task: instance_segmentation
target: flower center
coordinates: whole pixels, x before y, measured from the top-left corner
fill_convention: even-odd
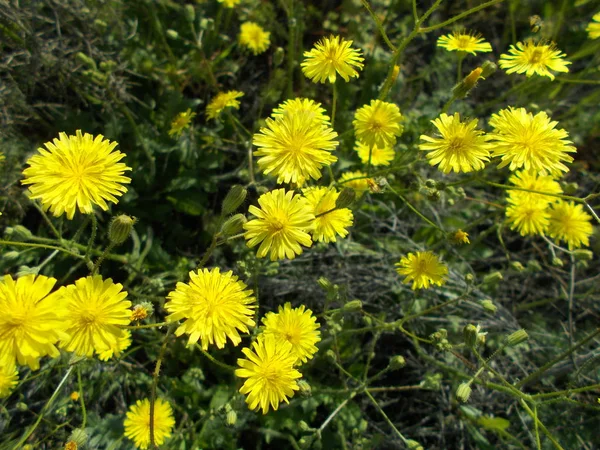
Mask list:
[[[464,149],[465,144],[465,140],[464,138],[459,136],[454,136],[456,137],[452,137],[448,145],[448,150],[453,153],[456,154],[462,154]]]
[[[463,49],[469,47],[470,41],[470,37],[468,36],[460,36],[458,39],[457,46],[458,48]]]
[[[535,49],[531,54],[530,58],[530,62],[531,64],[535,64],[540,63],[540,62],[542,58],[542,51],[539,49]]]

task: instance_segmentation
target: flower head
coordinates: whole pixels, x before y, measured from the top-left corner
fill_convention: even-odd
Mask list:
[[[127,292],[122,290],[123,285],[113,283],[112,279],[103,280],[101,276],[95,275],[76,280],[74,284],[62,288],[59,292],[66,306],[68,313],[65,318],[65,326],[68,339],[62,339],[59,346],[80,356],[91,357],[94,352],[100,354],[109,350],[119,352],[119,340],[123,338],[125,331],[122,327],[129,325],[131,312],[130,310],[131,302],[126,300]]]
[[[470,244],[469,235],[469,234],[461,229],[458,229],[453,235],[452,237],[454,241],[458,244]]]
[[[439,165],[439,169],[445,173],[454,172],[469,172],[483,169],[490,156],[490,146],[486,141],[490,138],[482,131],[477,129],[477,119],[462,123],[458,112],[452,116],[442,113],[439,118],[431,121],[439,131],[439,137],[432,137],[421,134],[420,139],[426,142],[419,145],[420,150],[427,151],[427,155],[430,165]]]
[[[15,280],[9,275],[5,275],[0,281],[0,348],[0,366],[12,366],[17,362],[22,365],[27,365],[33,370],[37,370],[39,366],[39,358],[48,355],[52,357],[56,357],[60,354],[54,344],[61,338],[66,336],[62,333],[65,311],[59,297],[56,292],[49,294],[56,283],[56,279],[44,276],[26,275]]]
[[[531,169],[542,174],[556,175],[569,170],[563,162],[571,163],[574,158],[567,153],[577,152],[571,141],[567,140],[568,134],[565,130],[556,128],[558,122],[551,120],[545,112],[539,112],[535,116],[522,108],[509,108],[500,111],[492,116],[489,122],[495,131],[490,134],[492,141],[492,155],[501,157],[501,162],[498,167],[508,166],[511,171],[523,168],[527,170]]]
[[[224,4],[225,7],[228,8],[233,8],[241,2],[241,0],[218,0],[218,2]]]
[[[358,71],[354,68],[362,69],[364,60],[361,56],[361,51],[351,47],[353,41],[348,41],[343,39],[338,36],[333,36],[321,39],[310,51],[304,52],[304,60],[301,65],[304,75],[316,83],[328,81],[333,84],[336,80],[336,74],[339,74],[347,83],[350,77],[359,77]]]
[[[593,16],[592,21],[588,25],[586,29],[588,33],[590,39],[596,39],[600,38],[600,11]]]
[[[208,119],[214,119],[218,118],[222,111],[226,108],[230,107],[235,109],[239,109],[240,103],[237,99],[243,96],[245,94],[239,91],[233,90],[234,91],[221,92],[216,95],[209,103],[206,108],[206,114]]]
[[[78,391],[73,391],[69,396],[70,400],[72,400],[74,402],[78,401],[80,397],[80,395]]]
[[[196,112],[192,112],[189,107],[186,111],[178,114],[171,124],[171,128],[169,132],[169,136],[179,136],[184,130],[188,128],[191,123],[192,119],[196,116]]]
[[[368,180],[373,180],[370,178],[368,178],[366,173],[359,171],[353,171],[351,172],[346,172],[342,174],[339,180],[339,184],[343,187],[349,187],[355,190],[357,197],[360,197],[365,192],[369,190],[369,185]]]
[[[291,303],[286,303],[283,307],[279,305],[277,313],[270,312],[265,315],[262,320],[264,326],[263,335],[265,336],[272,335],[275,339],[277,345],[289,342],[292,346],[291,351],[297,358],[297,363],[304,363],[314,355],[318,350],[315,344],[321,340],[320,336],[319,325],[313,315],[311,310],[307,309],[302,305],[297,308],[291,308]]]
[[[276,175],[278,183],[292,183],[303,184],[306,179],[319,179],[321,175],[321,168],[338,160],[331,152],[338,146],[337,134],[328,124],[315,122],[315,113],[300,110],[288,110],[288,113],[277,117],[275,119],[267,118],[265,127],[253,136],[253,144],[260,148],[253,153],[259,157],[258,166],[266,174]]]
[[[548,229],[549,221],[549,211],[547,207],[547,203],[542,199],[526,200],[520,199],[508,206],[506,210],[506,215],[509,225],[512,230],[516,229],[522,236],[535,235],[544,235]]]
[[[240,44],[248,48],[255,55],[261,54],[267,50],[270,44],[270,32],[265,31],[261,26],[253,22],[246,22],[241,25],[240,29],[239,40]]]
[[[559,242],[563,241],[568,244],[569,251],[583,246],[589,246],[589,238],[593,231],[592,222],[592,218],[589,214],[585,212],[582,205],[571,202],[560,201],[552,205],[550,212],[550,221],[548,229],[548,234],[554,239]]]
[[[16,367],[14,363],[10,364],[6,363],[2,363],[0,366],[0,398],[8,397],[18,382],[18,372]]]
[[[499,66],[504,69],[508,74],[515,73],[525,73],[527,77],[531,77],[534,73],[541,76],[548,76],[552,81],[556,77],[549,71],[562,72],[569,72],[567,65],[572,64],[564,59],[566,55],[556,48],[554,44],[535,43],[530,40],[524,43],[519,41],[516,46],[510,45],[509,54],[502,54],[499,61]]]
[[[420,252],[410,253],[399,261],[396,265],[396,270],[398,274],[406,276],[403,283],[408,283],[412,282],[412,289],[414,290],[422,288],[427,289],[432,285],[436,285],[440,286],[445,282],[445,278],[448,273],[448,269],[446,265],[440,262],[439,258],[431,252]]]
[[[260,208],[250,205],[249,210],[256,218],[244,224],[247,246],[251,248],[261,243],[257,253],[258,258],[265,257],[269,252],[271,261],[285,258],[292,259],[302,253],[301,245],[309,247],[313,244],[308,232],[312,229],[315,217],[307,200],[299,195],[295,195],[293,191],[286,191],[282,188],[261,195],[258,200]]]
[[[390,146],[385,146],[383,147],[366,145],[357,140],[355,149],[363,164],[368,164],[370,159],[370,164],[373,166],[388,166],[395,157],[395,150]]]
[[[336,242],[336,236],[346,237],[349,234],[347,228],[353,225],[353,215],[350,209],[346,208],[336,209],[336,202],[339,195],[335,188],[319,187],[311,187],[303,191],[305,197],[310,205],[315,216],[314,225],[312,232],[313,240],[317,242]]]
[[[246,380],[240,390],[241,394],[248,394],[246,402],[251,410],[262,409],[263,414],[267,413],[270,407],[274,410],[278,409],[279,403],[283,401],[289,403],[288,397],[292,397],[299,388],[296,380],[302,376],[294,367],[298,359],[297,355],[292,351],[292,345],[288,340],[280,341],[272,335],[259,335],[258,339],[252,343],[252,349],[243,347],[242,351],[247,359],[238,359],[237,363],[240,368],[235,371],[235,375]]]
[[[311,99],[303,98],[296,98],[294,99],[286,100],[275,109],[273,111],[271,115],[273,119],[280,119],[287,115],[297,115],[312,117],[314,120],[323,125],[330,125],[330,118],[326,114],[325,109],[321,107],[321,104],[316,102]]]
[[[75,136],[68,136],[64,133],[59,133],[59,138],[45,144],[46,149],[38,148],[39,154],[32,156],[27,162],[30,166],[23,171],[25,178],[21,183],[29,186],[31,199],[40,199],[42,206],[57,217],[66,212],[68,220],[74,217],[76,206],[83,215],[92,213],[94,204],[100,206],[104,211],[108,209],[107,201],[117,203],[117,198],[128,190],[123,184],[129,184],[131,179],[122,175],[124,172],[132,169],[119,161],[126,155],[118,151],[113,151],[118,144],[104,139],[102,135],[93,136],[87,133],[83,135],[78,129]]]
[[[563,192],[561,186],[552,176],[546,175],[540,175],[534,171],[528,171],[524,170],[515,173],[509,178],[509,182],[520,188],[535,191],[544,192],[550,194],[560,194]],[[540,203],[545,202],[546,206],[550,203],[556,201],[556,197],[550,195],[546,195],[520,190],[507,190],[508,202],[514,204],[530,202]]]
[[[403,117],[400,112],[399,108],[394,104],[377,100],[372,100],[369,105],[365,105],[356,111],[353,124],[357,138],[367,145],[375,145],[380,147],[389,146],[393,146],[396,142],[396,137],[402,134],[403,128],[400,123]]]
[[[455,51],[469,53],[474,55],[478,52],[491,52],[492,48],[490,44],[483,39],[480,34],[461,30],[438,38],[437,45],[439,47],[444,48],[448,51]]]
[[[98,359],[102,361],[107,361],[113,357],[120,357],[121,353],[131,346],[132,341],[131,338],[131,332],[128,330],[123,330],[121,336],[117,339],[117,343],[114,348],[110,348],[104,351],[98,353]]]
[[[205,268],[196,272],[190,271],[190,283],[177,283],[176,290],[169,293],[164,307],[170,314],[167,318],[168,323],[186,319],[175,332],[176,337],[185,333],[189,335],[188,346],[200,341],[201,345],[205,351],[209,345],[215,344],[219,348],[223,348],[228,338],[236,346],[242,341],[239,332],[248,333],[250,328],[255,325],[253,318],[256,300],[252,291],[230,271],[221,274],[219,267],[209,270]]]
[[[150,402],[148,398],[143,400],[138,400],[135,405],[130,406],[129,410],[126,415],[124,426],[125,430],[124,435],[133,441],[136,448],[147,449],[150,444]],[[169,403],[160,398],[156,398],[154,406],[154,419],[153,423],[154,441],[159,447],[163,444],[166,438],[170,437],[175,423],[172,409]]]

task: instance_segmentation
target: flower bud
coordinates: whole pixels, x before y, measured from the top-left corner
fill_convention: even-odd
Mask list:
[[[96,64],[94,60],[83,53],[79,51],[76,55],[76,59],[90,68],[90,69],[97,70],[97,68]]]
[[[193,6],[194,5],[185,5],[184,13],[185,13],[186,20],[191,23],[193,23],[195,19],[195,10]]]
[[[460,384],[456,391],[456,397],[461,403],[465,403],[468,401],[471,394],[472,390],[470,386],[470,383],[465,382]]]
[[[563,187],[563,191],[565,195],[574,195],[577,191],[579,188],[578,184],[575,182],[571,182],[569,183],[564,183],[562,187]]]
[[[494,314],[497,312],[497,306],[489,299],[485,299],[480,302],[481,306],[488,312]]]
[[[517,272],[523,272],[525,269],[521,262],[517,261],[512,261],[510,264],[511,269],[515,270]]]
[[[299,391],[300,395],[304,397],[310,397],[312,394],[312,390],[310,384],[306,381],[302,379],[297,382],[299,389]]]
[[[460,229],[459,229],[453,234],[452,238],[455,243],[460,244],[470,244],[469,236],[468,233]]]
[[[174,39],[174,40],[178,39],[179,35],[178,32],[172,29],[167,29],[166,34],[170,39]]]
[[[351,205],[354,201],[356,194],[353,188],[344,187],[340,193],[336,201],[336,208],[340,209],[345,208]]]
[[[427,179],[425,182],[425,186],[428,188],[432,189],[436,189],[437,188],[437,184],[435,180],[433,179]]]
[[[221,228],[221,233],[226,236],[232,236],[237,234],[243,232],[243,226],[247,221],[246,217],[242,214],[235,214],[235,215],[226,220],[223,224]]]
[[[492,285],[496,285],[499,281],[503,280],[503,276],[501,272],[497,271],[486,275],[483,279],[483,284]]]
[[[356,299],[349,302],[345,304],[341,309],[345,312],[351,312],[360,311],[362,308],[362,303],[361,301]]]
[[[388,365],[388,368],[393,371],[396,370],[403,368],[406,364],[406,361],[404,357],[400,355],[398,355],[391,358]]]
[[[236,424],[237,420],[237,413],[232,409],[226,413],[226,417],[225,422],[227,427],[232,427]]]
[[[32,239],[33,235],[27,228],[21,225],[17,225],[13,227],[7,227],[5,230],[5,235],[14,241],[26,241]]]
[[[330,349],[328,351],[327,349],[326,356],[329,358],[333,360],[336,360],[336,356],[334,351]]]
[[[513,347],[527,340],[528,340],[528,336],[527,332],[523,329],[521,329],[511,334],[506,338],[506,342],[509,347]]]
[[[231,214],[237,210],[241,204],[245,201],[247,194],[247,190],[243,186],[239,185],[234,185],[230,190],[226,196],[222,204],[222,214],[227,215]]]
[[[327,291],[331,289],[332,288],[332,284],[331,283],[328,279],[324,277],[320,277],[317,281],[317,282],[321,288]]]
[[[5,253],[4,252],[3,259],[4,259],[8,261],[16,260],[19,256],[20,254],[20,252],[16,251],[12,250],[14,251],[9,251]]]
[[[552,260],[552,265],[557,267],[561,267],[565,264],[564,263],[559,257],[554,257]]]
[[[481,69],[482,69],[481,78],[486,79],[496,71],[498,67],[497,66],[494,62],[490,61],[486,61],[482,64]]]
[[[64,447],[64,450],[78,450],[78,446],[76,442],[70,440],[70,441],[67,442]]]
[[[298,426],[299,428],[302,432],[306,432],[310,430],[311,429],[310,427],[305,421],[301,420],[298,422]]]
[[[463,329],[463,338],[465,343],[468,348],[475,348],[477,345],[477,339],[479,328],[472,324],[467,324]]]
[[[28,410],[28,406],[26,403],[22,402],[18,402],[16,405],[17,410],[21,411],[23,412]]]
[[[132,312],[130,318],[131,321],[140,321],[145,319],[153,313],[153,307],[151,303],[147,302],[143,302],[138,304],[133,307]]]
[[[542,270],[540,263],[536,260],[528,260],[526,268],[529,273],[538,272]]]
[[[70,399],[75,402],[76,401],[78,401],[80,397],[80,395],[78,391],[73,391],[69,396]]]
[[[474,275],[470,273],[466,274],[464,279],[465,279],[466,284],[470,285],[473,284],[474,280]]]
[[[590,261],[593,257],[593,252],[589,250],[582,249],[578,249],[578,250],[573,251],[573,255],[576,261]]]
[[[111,243],[116,246],[123,244],[129,237],[136,221],[136,219],[126,215],[122,214],[113,218],[109,226],[108,236]]]
[[[424,448],[419,442],[415,440],[410,439],[405,442],[407,449],[412,450],[424,450]]]
[[[276,67],[280,66],[283,62],[285,57],[285,50],[281,47],[277,47],[274,53],[273,54],[273,63],[275,67]]]
[[[73,430],[69,438],[69,441],[75,442],[78,447],[82,447],[87,443],[88,437],[87,433],[82,429],[78,428]]]

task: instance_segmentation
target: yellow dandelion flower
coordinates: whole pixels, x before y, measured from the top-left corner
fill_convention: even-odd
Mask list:
[[[317,242],[336,242],[336,236],[338,235],[344,238],[348,235],[348,229],[353,223],[353,215],[350,209],[346,208],[336,209],[336,202],[340,194],[334,188],[320,187],[311,187],[303,191],[305,197],[310,205],[315,218],[312,233],[313,240]]]
[[[59,357],[59,351],[54,345],[60,338],[64,337],[63,326],[65,311],[57,293],[50,293],[57,279],[44,276],[26,275],[15,280],[9,275],[5,275],[0,281],[0,348],[0,365],[14,365],[15,361],[22,365],[27,365],[33,370],[39,369],[39,358],[48,355],[52,357]]]
[[[66,443],[64,447],[64,450],[78,450],[79,446],[78,446],[77,442],[71,440]]]
[[[241,378],[247,378],[240,390],[241,394],[248,394],[246,402],[251,410],[262,409],[263,414],[267,413],[270,407],[276,411],[282,401],[289,403],[288,397],[292,397],[299,388],[296,380],[302,376],[294,367],[298,358],[292,350],[292,344],[287,341],[280,341],[272,335],[259,335],[258,339],[252,343],[252,349],[248,348],[241,349],[247,359],[238,359],[237,363],[240,368],[235,370],[235,375]]]
[[[375,145],[380,147],[389,146],[393,146],[396,142],[396,137],[401,135],[403,128],[399,123],[403,118],[398,107],[394,104],[377,100],[372,100],[369,105],[365,105],[356,111],[353,124],[357,138],[367,145]]]
[[[241,25],[238,41],[241,45],[247,47],[255,55],[261,54],[267,50],[270,44],[270,32],[265,31],[261,26],[253,22],[246,22]]]
[[[438,37],[437,46],[445,49],[448,51],[455,51],[469,53],[474,55],[478,52],[491,52],[492,48],[490,44],[483,39],[479,33],[469,32],[462,30]]]
[[[259,157],[258,166],[266,174],[272,174],[277,177],[277,183],[292,183],[303,184],[306,179],[319,179],[321,175],[321,168],[338,160],[331,152],[338,146],[337,133],[327,124],[316,123],[314,114],[301,111],[292,111],[275,119],[267,118],[265,127],[253,136],[253,144],[260,148],[253,153]]]
[[[5,364],[3,362],[0,366],[0,398],[8,397],[18,383],[18,372],[16,367],[14,363],[10,364],[9,363]]]
[[[548,234],[558,242],[563,241],[568,244],[569,250],[573,250],[583,246],[589,246],[589,238],[593,232],[592,221],[592,217],[584,211],[583,205],[572,202],[559,201],[558,203],[553,204],[550,210],[550,221],[548,229]]]
[[[131,318],[130,316],[131,321],[140,321],[146,319],[148,316],[148,310],[144,305],[140,304],[134,306],[131,313]]]
[[[600,38],[600,11],[593,16],[592,21],[588,25],[586,29],[588,33],[590,39],[596,39]]]
[[[442,263],[436,255],[430,251],[422,252],[410,253],[399,261],[396,265],[396,270],[398,274],[406,276],[403,282],[407,284],[412,282],[412,289],[427,289],[433,285],[440,286],[445,283],[445,279],[448,273],[448,269],[446,265]]]
[[[545,112],[540,112],[534,116],[523,108],[515,108],[509,107],[492,116],[489,123],[495,129],[490,135],[492,139],[492,156],[501,156],[501,162],[499,168],[507,166],[512,171],[522,168],[527,170],[531,169],[543,175],[548,174],[555,175],[569,170],[563,162],[571,163],[574,158],[567,153],[577,152],[571,141],[567,140],[568,134],[565,130],[556,128],[558,122],[551,120]]]
[[[107,361],[115,356],[116,357],[120,357],[121,353],[130,347],[132,343],[131,336],[131,332],[128,330],[123,330],[123,331],[120,337],[118,337],[116,347],[107,349],[107,350],[98,353],[98,359],[102,361]]]
[[[430,166],[439,165],[439,169],[444,173],[454,172],[469,172],[483,169],[490,156],[490,145],[486,141],[490,138],[482,131],[477,129],[477,119],[462,123],[458,112],[452,116],[442,113],[439,118],[431,121],[438,130],[440,137],[432,137],[421,134],[420,139],[426,142],[419,145],[419,149],[427,152]]]
[[[502,54],[499,61],[499,66],[504,69],[508,74],[515,73],[525,73],[528,78],[535,74],[542,76],[548,76],[552,81],[556,77],[549,71],[562,72],[569,72],[567,65],[572,64],[564,59],[566,55],[556,48],[554,44],[535,43],[531,40],[524,42],[518,42],[516,46],[510,45],[509,54]]]
[[[523,236],[536,235],[544,235],[548,229],[549,221],[549,211],[547,207],[547,203],[543,200],[536,200],[532,201],[520,201],[509,205],[506,210],[506,217],[511,229],[516,230]]]
[[[178,136],[186,129],[190,126],[192,120],[196,115],[195,111],[193,113],[189,107],[185,112],[182,112],[178,114],[171,124],[171,128],[169,132],[169,136]]]
[[[249,212],[257,218],[247,222],[244,226],[247,246],[251,248],[261,243],[256,256],[263,259],[269,252],[271,261],[285,258],[292,259],[303,252],[301,245],[309,247],[313,244],[308,232],[312,229],[315,217],[307,200],[299,195],[295,195],[293,191],[286,192],[283,188],[262,194],[258,200],[260,209],[253,205],[249,206]]]
[[[226,8],[233,8],[242,2],[240,1],[242,0],[218,0],[218,2],[223,4]]]
[[[146,449],[150,446],[150,402],[148,398],[143,400],[138,400],[135,405],[131,405],[127,413],[124,423],[124,435],[135,443],[135,448]],[[166,438],[170,437],[175,423],[172,409],[169,403],[160,398],[156,398],[154,406],[153,427],[154,441],[159,447],[164,443]]]
[[[515,173],[509,178],[509,182],[520,188],[535,191],[544,192],[550,194],[560,194],[563,192],[561,186],[552,176],[546,175],[540,175],[534,171],[528,171],[524,170]],[[557,201],[557,197],[518,190],[507,190],[507,197],[508,202],[513,204],[531,202],[545,202],[546,206],[552,202]]]
[[[343,39],[338,36],[332,36],[322,39],[316,43],[314,47],[309,51],[304,52],[304,60],[301,65],[304,75],[315,83],[328,81],[334,84],[338,73],[347,83],[351,77],[358,77],[360,73],[354,68],[362,69],[364,59],[361,55],[361,51],[351,47],[353,41]]]
[[[256,300],[252,291],[230,271],[221,273],[219,267],[211,270],[204,268],[196,272],[190,271],[190,283],[177,283],[176,290],[169,293],[164,308],[171,314],[166,318],[168,322],[174,322],[185,319],[175,332],[176,337],[188,333],[188,346],[199,341],[203,349],[207,350],[209,345],[215,345],[219,348],[224,348],[228,338],[236,346],[242,341],[239,332],[248,333],[250,327],[256,326],[253,319]]]
[[[459,229],[453,234],[453,239],[456,243],[461,244],[470,244],[469,235],[468,233],[460,229]]]
[[[107,201],[118,203],[117,197],[128,191],[123,185],[130,183],[131,179],[122,175],[124,172],[132,169],[119,161],[126,155],[118,151],[113,151],[118,144],[104,139],[102,135],[93,136],[87,133],[83,135],[78,129],[75,136],[68,136],[64,133],[59,133],[59,138],[45,144],[46,149],[38,148],[40,154],[32,156],[27,162],[30,166],[24,170],[22,184],[29,185],[31,199],[40,199],[43,207],[57,217],[66,212],[68,220],[73,218],[76,206],[83,215],[92,213],[94,204],[100,206],[105,212],[108,208]]]
[[[232,90],[233,91],[222,92],[218,93],[209,103],[206,108],[206,114],[208,119],[214,119],[218,118],[222,111],[226,108],[230,107],[235,109],[239,109],[240,103],[237,99],[243,96],[245,94],[243,92]]]
[[[363,193],[369,190],[369,185],[368,181],[373,179],[367,177],[366,173],[360,171],[344,172],[338,181],[338,183],[343,187],[349,187],[355,190],[357,197],[361,197]]]
[[[112,279],[103,280],[101,276],[95,275],[76,280],[74,284],[62,288],[59,292],[66,303],[68,313],[65,319],[66,332],[70,338],[61,340],[60,347],[81,356],[91,357],[94,352],[100,354],[108,350],[119,351],[119,341],[123,336],[123,327],[130,324],[130,310],[131,302],[126,300],[127,292],[122,290],[123,285],[113,283]]]
[[[78,391],[73,391],[69,396],[70,400],[74,402],[78,401],[80,397],[80,395]]]
[[[286,100],[275,109],[274,109],[271,115],[273,119],[280,119],[285,115],[303,115],[313,119],[323,125],[330,125],[330,118],[326,114],[326,110],[320,106],[322,105],[310,99],[304,98],[294,98],[296,99]]]
[[[270,312],[265,315],[262,320],[264,327],[262,332],[264,336],[271,335],[276,339],[276,346],[288,341],[292,346],[291,351],[297,358],[297,364],[304,363],[308,360],[313,358],[313,356],[318,350],[315,344],[321,341],[320,335],[319,326],[310,309],[305,309],[304,304],[297,308],[291,308],[291,303],[286,303],[283,307],[279,305],[277,313]]]
[[[388,166],[395,157],[395,150],[390,146],[385,146],[381,147],[377,146],[369,146],[357,140],[355,147],[355,150],[363,163],[368,164],[370,159],[371,166]]]

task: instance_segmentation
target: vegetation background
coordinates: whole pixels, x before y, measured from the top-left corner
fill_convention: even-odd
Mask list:
[[[489,183],[506,183],[508,172],[492,165],[475,177],[442,174],[417,153],[420,134],[431,132],[430,120],[438,116],[457,82],[456,55],[436,47],[436,39],[459,25],[482,33],[495,50],[490,54],[465,58],[464,75],[487,60],[494,61],[514,43],[534,35],[529,17],[537,14],[544,23],[536,37],[555,41],[571,62],[570,72],[554,80],[495,72],[450,109],[483,121],[508,104],[547,113],[568,131],[578,150],[575,163],[563,181],[565,194],[583,197],[598,191],[600,126],[600,40],[589,40],[584,29],[600,7],[597,1],[444,0],[423,25],[434,29],[414,35],[403,51],[400,74],[387,99],[398,105],[406,119],[393,164],[374,174],[383,191],[367,193],[352,206],[355,222],[349,237],[330,245],[315,245],[293,261],[260,261],[241,239],[218,246],[207,265],[231,269],[259,292],[261,315],[284,303],[305,304],[319,315],[322,335],[318,355],[303,368],[312,395],[296,395],[288,406],[264,416],[248,410],[238,389],[242,383],[222,363],[234,365],[241,352],[231,345],[207,358],[178,339],[169,339],[157,388],[173,405],[177,425],[165,449],[310,448],[341,449],[598,448],[600,373],[599,241],[592,238],[593,259],[557,252],[541,239],[524,239],[504,225],[504,190]],[[46,141],[78,129],[117,141],[132,171],[132,185],[110,214],[98,212],[99,229],[92,253],[97,256],[107,247],[106,229],[112,215],[123,213],[138,218],[131,240],[111,253],[102,267],[102,274],[124,285],[133,303],[152,302],[156,313],[146,323],[163,321],[165,295],[197,265],[217,230],[221,202],[232,184],[247,185],[250,194],[240,213],[275,183],[259,173],[250,184],[247,160],[252,135],[279,102],[298,96],[315,99],[331,110],[331,87],[311,83],[298,69],[304,52],[321,37],[339,33],[364,51],[366,62],[359,79],[340,84],[335,129],[341,136],[334,173],[364,169],[356,155],[351,123],[356,109],[377,96],[393,59],[363,1],[246,0],[231,10],[214,0],[199,1],[143,0],[0,0],[0,148],[5,156],[0,176],[1,273],[39,273],[57,277],[61,286],[89,273],[86,265],[63,252],[5,242],[33,243],[55,238],[20,184],[25,161]],[[129,449],[133,444],[123,437],[123,419],[128,406],[147,396],[166,328],[134,330],[132,346],[119,360],[78,362],[80,377],[70,376],[51,403],[47,403],[62,379],[71,357],[45,360],[39,372],[20,371],[20,383],[10,397],[0,400],[0,449],[11,449],[43,414],[27,443],[33,449],[60,449],[84,416],[89,449]],[[400,256],[419,249],[436,250],[451,267],[446,286],[414,293],[393,270]],[[368,3],[396,47],[414,30],[413,5],[407,0],[373,0]],[[463,346],[463,327],[478,323],[487,334],[483,357],[491,357],[474,383],[468,404],[456,400],[456,389],[484,364]],[[256,57],[236,44],[240,24],[251,19],[271,32],[271,48]],[[213,122],[205,119],[205,106],[220,90],[244,91],[240,109]],[[173,118],[189,108],[198,114],[179,138],[168,135]],[[85,219],[54,221],[63,236],[72,237]],[[505,347],[505,337],[524,327],[530,340],[515,347]],[[461,228],[469,232],[471,244],[458,247],[446,234]],[[415,2],[419,18],[434,2],[427,0]],[[229,406],[238,416],[234,424],[225,423]],[[79,391],[86,407],[68,397],[72,391]],[[79,237],[84,246],[91,237],[87,227]],[[391,364],[393,356],[403,356],[406,365]],[[411,206],[433,221],[433,226],[414,213]],[[460,20],[434,27],[468,11]]]

